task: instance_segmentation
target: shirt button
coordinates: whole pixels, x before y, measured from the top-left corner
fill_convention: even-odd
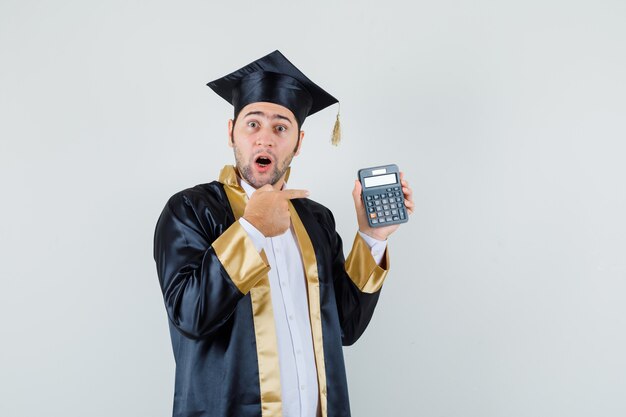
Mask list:
[[[303,386],[302,384],[300,387],[301,390],[304,390],[305,388],[304,384]]]
[[[288,316],[289,320],[293,320],[294,316],[293,318],[293,315],[290,315]]]
[[[281,284],[283,287],[287,286],[287,282],[286,281],[282,281]]]

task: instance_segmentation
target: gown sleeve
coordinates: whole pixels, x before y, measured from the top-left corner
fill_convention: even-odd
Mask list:
[[[332,215],[329,211],[332,228],[331,241],[331,248],[333,255],[333,281],[341,329],[342,343],[345,346],[353,344],[361,336],[371,319],[380,294],[382,286],[388,272],[389,262],[388,249],[386,249],[379,266],[372,256],[370,248],[357,232],[349,257],[344,261],[342,240],[335,230],[335,224]]]
[[[154,253],[160,284],[168,316],[172,324],[185,336],[196,339],[209,336],[228,320],[238,303],[269,270],[264,253],[257,252],[252,241],[239,222],[232,222],[224,207],[210,200],[199,203],[182,192],[175,195],[169,200],[160,217],[155,230]]]

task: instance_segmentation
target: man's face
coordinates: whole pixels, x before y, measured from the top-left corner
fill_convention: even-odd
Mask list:
[[[266,184],[276,185],[278,188],[282,187],[284,175],[294,156],[299,154],[304,132],[298,132],[297,122],[293,114],[289,109],[277,104],[265,102],[250,103],[242,109],[237,117],[236,121],[229,120],[229,145],[233,147],[237,168],[243,179],[255,188],[259,188]]]

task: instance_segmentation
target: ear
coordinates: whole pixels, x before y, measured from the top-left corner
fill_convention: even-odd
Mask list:
[[[304,141],[305,132],[301,130],[300,133],[299,141],[298,142],[298,146],[294,154],[294,156],[295,156],[299,155],[302,145],[303,139]]]
[[[234,123],[233,119],[229,119],[228,122],[228,130],[227,134],[228,138],[228,143],[229,147],[233,148],[233,141],[234,143],[233,136],[233,131]]]

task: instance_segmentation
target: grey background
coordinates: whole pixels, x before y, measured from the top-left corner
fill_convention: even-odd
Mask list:
[[[225,138],[231,108],[203,84],[277,48],[341,101],[344,141],[338,149],[328,145],[336,107],[307,119],[303,152],[294,162],[290,186],[310,189],[313,198],[332,208],[348,250],[356,228],[350,192],[358,167],[395,162],[405,171],[415,191],[417,213],[391,240],[392,270],[370,328],[356,345],[345,350],[354,416],[626,416],[626,191],[625,187],[626,5],[623,1],[541,1],[339,2],[65,1],[1,0],[0,5],[0,237],[0,354],[0,416],[168,416],[171,412],[174,363],[151,251],[154,224],[168,197],[178,190],[215,179],[221,166],[234,160]]]

